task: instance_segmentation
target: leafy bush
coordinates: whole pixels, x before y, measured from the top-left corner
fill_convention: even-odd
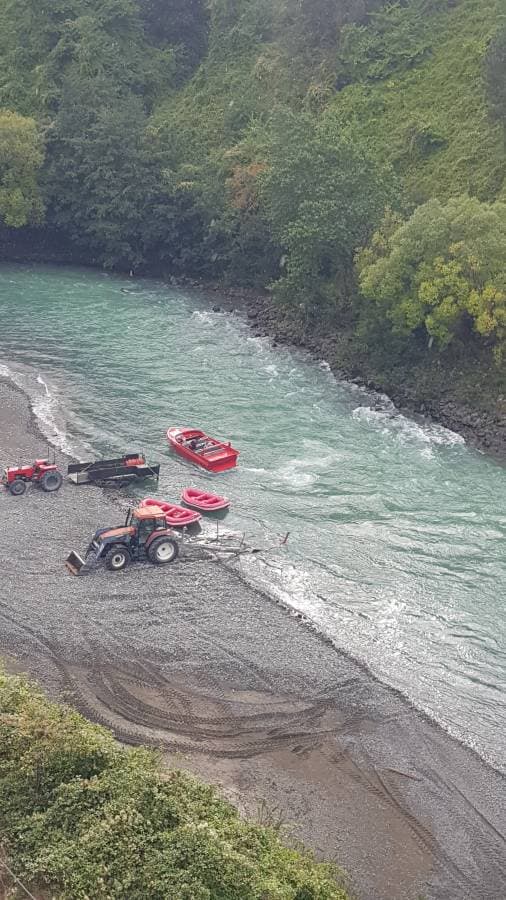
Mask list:
[[[155,755],[143,749],[124,751],[104,729],[91,725],[75,712],[47,701],[35,688],[21,679],[0,675],[0,832],[14,870],[24,881],[37,888],[48,888],[55,900],[167,900],[300,900],[346,900],[347,895],[336,879],[339,873],[333,867],[315,863],[310,855],[284,847],[275,831],[240,820],[237,811],[207,787],[179,771],[161,772]]]
[[[41,221],[43,212],[43,205],[38,186],[38,175],[44,159],[44,151],[43,142],[35,121],[10,111],[0,109],[0,217],[7,226],[17,227]]]
[[[388,4],[385,8],[371,14],[367,24],[346,24],[341,31],[338,58],[338,81],[341,85],[358,81],[383,79],[395,71],[411,68],[422,61],[430,52],[434,36],[434,14],[448,5],[446,0],[442,0],[436,4],[436,0],[417,0],[406,5],[397,3]]]
[[[504,254],[506,243],[506,203],[485,204],[467,196],[449,201],[445,206],[435,199],[418,208],[408,221],[404,222],[389,214],[369,247],[360,253],[357,260],[362,294],[379,304],[398,332],[409,334],[422,328],[443,348],[457,337],[468,338],[471,327],[479,335],[490,339],[494,346],[496,358],[499,362],[506,347],[506,262]]]

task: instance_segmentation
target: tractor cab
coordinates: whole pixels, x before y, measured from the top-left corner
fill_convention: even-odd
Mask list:
[[[163,530],[167,529],[165,515],[161,508],[154,506],[149,507],[139,507],[129,510],[125,522],[125,527],[133,529],[133,535],[139,548],[144,546],[154,531]]]

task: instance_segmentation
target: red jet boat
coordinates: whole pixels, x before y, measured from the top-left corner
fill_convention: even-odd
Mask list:
[[[144,507],[149,506],[155,506],[161,509],[165,514],[165,518],[168,525],[181,528],[198,522],[201,518],[200,513],[172,503],[151,498],[146,498],[141,501],[140,506]]]
[[[185,488],[182,492],[181,499],[186,505],[204,512],[213,512],[226,509],[230,506],[230,499],[194,488]]]
[[[221,472],[236,466],[239,452],[232,447],[230,442],[226,443],[210,437],[200,430],[186,427],[170,427],[167,431],[167,438],[170,445],[179,455],[211,472]]]

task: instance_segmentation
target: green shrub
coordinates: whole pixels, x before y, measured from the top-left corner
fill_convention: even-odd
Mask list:
[[[218,797],[213,789],[178,771],[162,772],[157,756],[145,749],[123,750],[105,729],[92,725],[70,709],[49,702],[37,689],[21,679],[0,675],[0,834],[15,873],[33,887],[51,890],[51,896],[60,900],[170,900],[346,900],[347,894],[339,884],[339,872],[332,867],[316,863],[309,854],[284,847],[276,831],[243,821],[232,806]]]
[[[379,305],[398,333],[410,334],[422,328],[443,349],[458,337],[469,340],[471,330],[492,343],[497,361],[501,361],[506,347],[506,265],[504,251],[506,244],[506,203],[485,204],[468,197],[454,199],[443,205],[437,200],[430,201],[417,209],[408,221],[403,222],[389,214],[382,227],[374,236],[370,247],[360,253],[357,259],[361,289],[364,296]]]
[[[37,182],[39,171],[43,162],[44,154],[43,142],[35,121],[8,110],[0,110],[0,218],[7,226],[18,227],[41,221],[43,214],[43,206]]]

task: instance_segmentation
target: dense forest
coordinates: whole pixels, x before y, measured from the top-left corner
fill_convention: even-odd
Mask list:
[[[270,292],[273,303],[301,334],[317,331],[336,334],[336,358],[345,367],[372,372],[385,386],[416,371],[429,395],[436,365],[462,383],[476,406],[506,391],[506,20],[503,0],[69,0],[0,0],[0,215],[4,230],[34,228],[58,236],[86,261],[111,267],[189,277]]]

